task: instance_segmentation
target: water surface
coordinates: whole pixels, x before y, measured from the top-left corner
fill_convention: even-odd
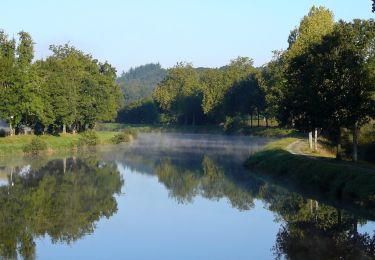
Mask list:
[[[243,161],[251,154],[265,145],[269,140],[257,137],[234,137],[200,134],[165,134],[142,134],[133,144],[108,147],[95,151],[82,151],[74,155],[50,158],[9,158],[0,162],[0,254],[2,258],[71,259],[270,259],[278,258],[299,259],[372,259],[375,255],[374,212],[336,201],[307,196],[261,178],[257,174],[245,171],[242,166]]]

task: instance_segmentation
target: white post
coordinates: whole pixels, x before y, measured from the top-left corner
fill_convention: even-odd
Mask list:
[[[318,133],[317,128],[315,128],[314,135],[315,139],[314,137],[315,147],[316,148],[314,148],[316,152],[318,149],[317,142],[317,138],[318,134],[317,131]]]
[[[310,131],[309,134],[309,145],[311,151],[313,148],[312,132],[313,131]]]

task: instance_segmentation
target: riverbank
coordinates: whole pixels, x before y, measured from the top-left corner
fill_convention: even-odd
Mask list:
[[[346,161],[337,161],[329,156],[325,157],[312,154],[294,154],[289,151],[290,145],[301,140],[297,138],[284,138],[266,145],[265,149],[252,155],[245,163],[246,168],[265,175],[274,179],[302,189],[324,194],[324,195],[344,200],[348,200],[367,207],[371,207],[375,206],[375,166],[368,164],[353,163]]]
[[[53,135],[43,135],[38,138],[43,141],[47,144],[48,151],[63,151],[72,150],[80,140],[81,134],[62,134],[57,136]],[[17,136],[7,137],[0,138],[0,156],[8,156],[21,154],[25,153],[23,151],[25,144],[30,144],[35,135],[17,135]],[[112,138],[119,132],[102,131],[100,132],[96,132],[98,139],[98,145],[112,144]]]
[[[275,127],[256,126],[252,127],[249,126],[244,128],[237,129],[230,133],[226,133],[222,126],[218,125],[181,125],[141,124],[132,124],[110,123],[101,123],[97,125],[96,129],[100,131],[121,131],[125,129],[135,129],[139,132],[169,132],[192,133],[203,133],[216,134],[239,135],[253,136],[270,137],[300,137],[301,135],[298,131],[294,129],[290,129]]]

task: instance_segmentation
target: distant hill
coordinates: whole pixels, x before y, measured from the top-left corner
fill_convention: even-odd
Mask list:
[[[150,97],[157,84],[161,82],[167,74],[168,69],[163,69],[159,63],[152,63],[133,68],[126,72],[123,72],[121,76],[117,78],[117,82],[119,85],[124,95],[125,105],[127,105],[135,101],[143,100]],[[199,76],[211,68],[200,67],[195,68]],[[219,69],[226,69],[223,67]]]
[[[121,76],[117,78],[117,82],[121,88],[125,98],[125,104],[128,104],[134,101],[150,97],[153,91],[159,82],[166,76],[167,70],[161,67],[160,63],[151,63],[149,64],[143,65],[135,68],[131,68],[128,72],[123,72]]]

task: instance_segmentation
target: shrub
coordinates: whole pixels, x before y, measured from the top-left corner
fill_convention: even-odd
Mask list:
[[[99,138],[96,132],[97,131],[91,130],[87,130],[80,135],[79,139],[78,144],[82,146],[85,145],[90,146],[94,146],[98,144],[99,142]]]
[[[24,153],[36,155],[41,151],[43,151],[47,149],[47,144],[43,139],[42,141],[41,137],[36,136],[34,137],[33,137],[30,143],[25,145],[24,144],[23,151]]]
[[[234,116],[236,117],[226,117],[223,128],[225,133],[230,134],[239,131],[243,126],[243,124],[241,118],[238,116]]]
[[[132,141],[132,140],[137,138],[138,134],[136,130],[132,129],[126,129],[121,132],[117,134],[111,139],[112,143],[116,144],[125,143]]]

